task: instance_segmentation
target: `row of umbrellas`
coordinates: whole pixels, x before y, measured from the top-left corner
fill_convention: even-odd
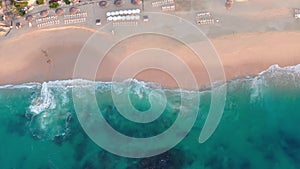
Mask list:
[[[125,16],[111,16],[107,18],[107,21],[123,21],[128,20],[126,21],[135,20],[139,20],[140,18],[140,16],[138,15],[129,15]]]
[[[132,9],[130,10],[121,10],[117,11],[107,12],[106,15],[107,17],[111,16],[124,15],[138,14],[142,11],[139,9]]]
[[[79,12],[79,9],[75,7],[71,7],[69,10],[70,14],[75,14]],[[49,15],[49,11],[48,10],[44,10],[40,12],[40,16],[43,17],[47,17]],[[55,11],[56,14],[60,16],[61,15],[64,13],[64,9],[60,8],[57,8]],[[34,19],[35,18],[31,15],[28,15],[26,18],[27,21],[32,22]]]
[[[124,10],[109,12],[106,13],[107,17],[121,15],[125,15],[138,14],[141,12],[140,9],[134,9],[130,10]],[[106,7],[110,4],[105,0],[103,0],[99,2],[99,6],[102,7]],[[40,12],[40,16],[42,17],[46,17],[49,15],[49,11],[48,10],[44,10]],[[64,13],[64,9],[60,8],[57,8],[55,11],[56,14],[60,16],[61,15]],[[71,7],[69,11],[72,14],[74,14],[78,13],[79,9],[75,7]],[[115,0],[114,3],[116,6],[120,6],[123,4],[123,0]],[[28,15],[26,18],[27,21],[32,22],[34,19],[35,18],[31,15]],[[137,5],[139,5],[141,2],[141,0],[131,0],[131,3]]]
[[[105,0],[103,0],[99,2],[99,6],[102,7],[107,7],[109,5],[107,1]],[[124,4],[123,0],[115,0],[114,3],[114,5],[118,6],[122,6]],[[135,5],[140,5],[141,4],[141,0],[131,0],[131,3]]]

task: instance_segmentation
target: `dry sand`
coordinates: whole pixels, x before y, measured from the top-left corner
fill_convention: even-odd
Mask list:
[[[47,31],[37,31],[7,40],[1,42],[0,51],[0,84],[18,84],[28,82],[40,82],[52,80],[68,79],[72,79],[75,62],[80,51],[86,41],[93,32],[85,30],[71,28],[70,29]],[[281,66],[295,65],[300,63],[300,50],[299,46],[300,36],[300,32],[267,32],[265,33],[246,33],[222,36],[211,40],[219,55],[224,68],[227,80],[243,76],[252,75],[256,75],[270,66],[277,63]],[[109,52],[101,64],[97,73],[97,80],[110,81],[116,68],[128,56],[138,50],[159,47],[172,52],[181,58],[190,68],[194,74],[198,83],[202,85],[210,83],[205,69],[201,61],[194,54],[190,49],[176,41],[160,36],[146,35],[128,39],[120,43]],[[176,78],[156,69],[149,69],[136,74],[135,78],[146,81],[153,81],[169,87],[176,87]],[[171,59],[168,64],[175,70],[175,74],[184,77],[186,73],[181,71],[181,67],[176,65]],[[127,63],[132,69],[140,63],[134,61]],[[117,79],[123,79],[128,77],[120,75]]]

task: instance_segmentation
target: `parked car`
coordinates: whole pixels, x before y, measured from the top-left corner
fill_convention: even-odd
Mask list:
[[[148,22],[149,20],[149,19],[148,15],[144,15],[146,16],[143,16],[143,20],[144,22]]]
[[[101,24],[101,20],[100,19],[96,19],[95,25],[96,24],[98,26],[102,25]]]

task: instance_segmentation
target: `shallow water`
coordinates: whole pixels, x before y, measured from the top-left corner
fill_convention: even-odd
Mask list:
[[[170,150],[162,154],[153,157],[138,159],[121,157],[108,152],[101,148],[88,137],[79,123],[73,102],[73,97],[87,97],[84,93],[72,97],[72,88],[96,88],[95,93],[98,104],[103,116],[110,125],[118,131],[129,136],[140,138],[154,136],[168,129],[174,122],[178,116],[181,99],[179,94],[181,90],[169,90],[151,83],[140,82],[135,80],[116,83],[98,82],[93,82],[82,80],[60,81],[50,82],[41,84],[35,83],[13,86],[0,86],[0,135],[2,141],[0,145],[0,168],[7,169],[13,168],[44,169],[48,168],[59,169],[77,168],[116,169],[179,169],[183,168],[194,169],[248,169],[253,168],[262,169],[295,169],[300,168],[300,135],[299,131],[300,111],[300,74],[299,66],[280,68],[275,65],[256,77],[238,79],[228,82],[226,102],[222,119],[215,133],[204,144],[199,144],[198,139],[210,106],[211,96],[211,90],[199,91],[200,99],[198,115],[192,129],[180,143]],[[166,107],[160,117],[153,122],[142,124],[129,121],[122,116],[114,104],[111,94],[111,85],[116,85],[120,93],[124,92],[124,85],[127,87],[131,102],[136,109],[142,111],[148,110],[151,106],[148,95],[155,89],[164,92],[167,100]],[[162,99],[157,92],[156,100]],[[193,96],[194,92],[183,91]]]

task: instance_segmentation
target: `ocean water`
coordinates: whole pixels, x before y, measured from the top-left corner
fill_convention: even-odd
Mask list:
[[[20,85],[8,85],[0,87],[0,136],[1,140],[0,147],[0,169],[9,169],[111,169],[252,169],[300,169],[300,65],[282,68],[275,65],[255,77],[246,77],[233,80],[227,83],[227,96],[223,116],[214,134],[203,145],[198,142],[199,135],[203,126],[211,104],[211,93],[209,89],[197,92],[200,98],[198,115],[192,129],[182,141],[173,148],[162,154],[146,158],[128,158],[115,155],[99,147],[86,133],[80,124],[74,106],[74,97],[80,97],[84,103],[89,101],[85,94],[74,96],[71,90],[75,88],[90,88],[95,85],[95,94],[99,109],[106,120],[113,128],[122,133],[132,137],[141,138],[154,136],[170,128],[176,119],[181,99],[179,90],[165,89],[155,84],[137,81],[138,80],[111,83],[105,82],[92,82],[84,80],[76,80],[56,81],[44,83],[32,83]],[[138,110],[146,112],[152,105],[148,98],[152,90],[161,91],[152,94],[160,103],[160,93],[164,92],[167,100],[165,108],[161,116],[151,123],[136,123],[126,120],[119,112],[114,103],[111,93],[112,84],[123,92],[124,86],[133,106]],[[183,91],[192,96],[195,92]]]

